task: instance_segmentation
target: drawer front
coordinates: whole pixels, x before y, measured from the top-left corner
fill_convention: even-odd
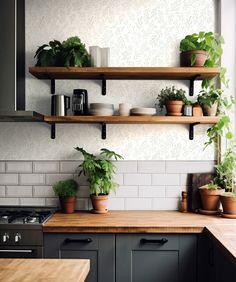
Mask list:
[[[98,240],[98,235],[88,234],[72,234],[69,233],[65,234],[60,234],[58,238],[59,243],[60,245],[60,249],[63,250],[91,250],[98,249],[99,243],[98,244],[99,238]]]

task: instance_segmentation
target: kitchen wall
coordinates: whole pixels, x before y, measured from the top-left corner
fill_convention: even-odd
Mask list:
[[[55,204],[55,198],[51,191],[51,184],[62,177],[76,173],[70,168],[67,173],[63,168],[68,162],[73,168],[81,156],[72,148],[78,145],[93,153],[97,153],[101,147],[113,149],[123,156],[126,162],[121,162],[117,178],[122,187],[110,201],[110,206],[114,208],[163,209],[177,209],[179,192],[187,187],[184,178],[189,169],[193,172],[212,170],[214,157],[214,147],[203,150],[206,135],[207,125],[195,126],[195,138],[191,142],[188,138],[188,127],[184,125],[107,125],[107,140],[101,140],[100,126],[96,125],[57,125],[56,140],[50,140],[50,127],[45,123],[0,123],[0,158],[3,162],[0,176],[1,194],[0,204]],[[50,114],[50,86],[48,81],[38,80],[28,73],[28,67],[35,65],[34,54],[39,46],[53,39],[63,40],[71,36],[78,35],[87,46],[96,45],[111,48],[111,66],[179,66],[179,42],[185,35],[202,30],[215,30],[217,22],[216,15],[216,0],[148,0],[144,1],[140,0],[99,0],[93,1],[79,0],[26,0],[26,108],[46,114]],[[107,96],[101,96],[101,85],[99,81],[56,81],[56,93],[71,95],[74,88],[87,88],[89,95],[89,102],[112,102],[117,109],[119,103],[128,102],[135,106],[153,107],[157,95],[162,88],[174,85],[188,91],[188,83],[184,81],[107,81]],[[88,209],[88,193],[84,183],[80,183],[83,197],[78,203],[78,208]],[[195,91],[197,95],[200,85],[197,81]],[[177,168],[172,171],[167,168],[171,165]],[[177,171],[180,164],[181,170]],[[12,172],[11,166],[15,167]]]

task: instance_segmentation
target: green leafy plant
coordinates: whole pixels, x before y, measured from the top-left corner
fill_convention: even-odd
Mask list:
[[[166,88],[161,90],[156,99],[157,100],[156,104],[160,107],[161,111],[165,105],[167,101],[173,100],[178,101],[184,101],[182,102],[186,103],[187,99],[185,95],[186,93],[184,90],[180,89],[175,89],[175,87],[173,86],[171,87],[166,87]]]
[[[207,188],[211,190],[216,190],[221,188],[216,184],[214,182],[210,182],[207,186]]]
[[[221,46],[224,42],[224,40],[222,36],[217,33],[213,32],[205,32],[201,31],[201,32],[188,35],[183,39],[180,42],[180,51],[185,51],[200,50],[207,51],[208,54],[207,59],[204,64],[205,67],[214,67],[219,66],[220,62],[220,59],[223,52],[223,50]],[[191,65],[195,65],[194,64],[196,60],[196,55],[192,55],[191,61]]]
[[[200,91],[198,96],[197,97],[197,102],[201,105],[206,105],[210,107],[217,102],[219,105],[220,106],[223,101],[221,101],[222,97],[223,90],[221,89],[217,89],[212,86],[208,87],[210,88],[205,88]]]
[[[76,196],[77,191],[78,189],[78,185],[76,181],[72,179],[67,179],[69,180],[62,180],[57,182],[53,185],[53,189],[56,195],[58,195],[60,197],[72,197]]]
[[[113,179],[113,174],[115,171],[115,165],[112,159],[118,160],[119,159],[123,159],[123,157],[113,151],[103,148],[100,150],[100,154],[97,156],[87,152],[83,148],[78,147],[74,148],[81,153],[82,153],[84,160],[79,166],[79,176],[82,174],[86,176],[88,181],[90,185],[90,194],[101,195],[108,195],[111,190],[115,191],[118,185]]]
[[[47,44],[44,44],[38,48],[34,56],[37,60],[36,66],[41,66],[45,67],[50,66],[63,66],[67,67],[71,66],[82,67],[91,65],[91,60],[90,56],[85,47],[85,44],[82,43],[79,37],[75,36],[69,38],[61,43],[61,42],[57,40],[51,41]]]

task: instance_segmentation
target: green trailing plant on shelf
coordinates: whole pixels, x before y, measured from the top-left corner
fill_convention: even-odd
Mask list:
[[[51,41],[48,44],[44,44],[38,48],[34,56],[37,60],[36,66],[49,67],[47,66],[67,67],[71,66],[80,67],[86,67],[91,65],[91,59],[89,54],[85,46],[81,41],[81,40],[78,36],[74,36],[69,38],[61,43],[61,42],[57,40]]]

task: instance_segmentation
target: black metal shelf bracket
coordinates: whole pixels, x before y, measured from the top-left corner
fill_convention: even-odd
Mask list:
[[[200,124],[200,122],[195,122],[197,123],[193,123],[189,125],[189,140],[193,140],[194,138],[194,126]]]
[[[55,94],[55,79],[51,79],[51,94]]]
[[[54,122],[52,125],[51,123],[51,139],[55,139],[56,137],[56,126]]]
[[[103,96],[106,95],[106,80],[105,75],[101,75],[102,79],[102,94]]]
[[[101,125],[102,126],[101,131],[101,137],[104,141],[106,138],[106,123],[102,122]]]
[[[189,92],[189,96],[193,96],[194,92],[194,81],[199,77],[201,76],[199,75],[195,75],[194,77],[190,79]]]

